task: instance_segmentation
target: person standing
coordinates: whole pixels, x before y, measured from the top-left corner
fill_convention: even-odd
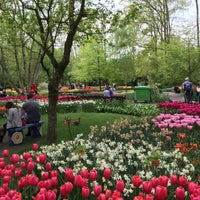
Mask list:
[[[197,95],[198,103],[200,103],[200,80],[196,88]]]
[[[192,97],[193,93],[192,88],[192,84],[189,79],[190,78],[186,77],[184,82],[182,84],[182,88],[184,92],[184,99],[185,103],[192,103]]]
[[[8,101],[5,105],[6,111],[5,115],[6,115],[7,120],[7,124],[6,122],[1,129],[0,142],[2,142],[5,135],[8,129],[19,127],[23,126],[22,125],[21,114],[21,109],[18,107],[12,102]]]
[[[40,121],[41,117],[40,111],[40,107],[38,103],[34,100],[34,95],[33,93],[29,93],[27,96],[27,102],[25,102],[22,106],[22,115],[27,114],[26,124],[32,123],[36,123]],[[28,134],[27,132],[26,136],[31,136],[31,132],[32,128],[28,128]]]

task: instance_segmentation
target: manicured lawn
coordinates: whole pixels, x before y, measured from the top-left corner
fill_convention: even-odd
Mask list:
[[[74,113],[58,114],[58,122],[57,126],[58,140],[57,142],[60,142],[62,140],[69,140],[76,137],[76,135],[82,133],[87,137],[88,133],[90,133],[90,127],[96,125],[100,128],[102,127],[100,126],[105,126],[109,123],[111,123],[115,120],[117,120],[121,118],[132,118],[132,116],[126,115],[107,113],[86,113],[83,112],[79,113]],[[23,144],[16,146],[10,146],[8,143],[8,139],[9,138],[5,137],[4,142],[0,144],[0,150],[7,149],[9,149],[11,153],[21,153],[27,150],[30,150],[31,148],[32,143],[37,143],[40,145],[44,145],[46,144],[47,122],[47,115],[43,115],[41,119],[45,122],[44,123],[42,127],[42,137],[38,139],[35,139],[31,137],[25,137],[24,142]],[[76,120],[80,117],[80,124],[76,126],[73,123],[69,125],[65,125],[63,122],[65,117],[70,118],[73,122]],[[0,124],[4,124],[5,123],[5,119],[0,119]],[[24,130],[24,135],[26,132],[26,130]],[[71,135],[70,137],[70,133],[71,131]]]

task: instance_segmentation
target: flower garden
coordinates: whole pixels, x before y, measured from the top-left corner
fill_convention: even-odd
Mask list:
[[[51,200],[59,200],[63,199],[68,200],[88,199],[109,200],[171,200],[175,199],[182,200],[200,200],[200,169],[199,165],[200,161],[199,146],[200,107],[199,104],[187,104],[179,102],[165,102],[157,104],[128,104],[124,101],[117,100],[110,102],[106,102],[103,100],[85,100],[75,97],[60,97],[58,103],[58,112],[62,112],[66,107],[70,110],[80,109],[80,104],[82,111],[125,113],[129,115],[133,115],[132,119],[121,119],[111,124],[100,127],[96,126],[92,126],[86,140],[83,134],[78,134],[75,139],[68,141],[63,141],[57,144],[39,146],[34,143],[31,150],[20,154],[12,154],[6,149],[2,150],[2,154],[0,158],[0,179],[1,183],[0,192],[0,200],[18,200],[22,199]],[[37,100],[40,104],[42,113],[46,113],[47,104],[46,97],[38,97]],[[24,102],[24,98],[17,99],[9,97],[20,105]]]

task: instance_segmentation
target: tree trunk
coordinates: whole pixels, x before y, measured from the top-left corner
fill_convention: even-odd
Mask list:
[[[58,90],[58,80],[55,79],[57,78],[54,78],[49,81],[48,90],[49,88],[49,96],[48,94],[49,99],[48,116],[48,120],[47,137],[47,143],[50,144],[56,142],[57,138],[57,133],[56,129],[57,125],[57,108]]]

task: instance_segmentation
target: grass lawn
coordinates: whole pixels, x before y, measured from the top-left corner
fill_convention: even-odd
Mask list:
[[[58,121],[57,128],[58,138],[57,142],[59,142],[62,140],[68,140],[75,138],[77,134],[83,133],[87,138],[87,135],[90,131],[90,126],[95,126],[96,124],[99,128],[102,126],[108,125],[108,123],[112,123],[112,122],[121,118],[132,118],[132,116],[126,115],[107,113],[88,113],[83,112],[79,113],[76,113],[58,114]],[[8,142],[8,139],[7,134],[4,139],[3,143],[0,143],[0,150],[9,149],[11,153],[19,153],[19,154],[25,151],[30,150],[33,143],[37,143],[40,145],[45,145],[46,143],[47,127],[47,115],[42,115],[41,119],[45,122],[44,123],[42,127],[42,137],[36,139],[31,137],[27,137],[25,136],[23,144],[15,146],[10,146]],[[73,124],[69,126],[64,124],[63,122],[65,117],[69,118],[73,121],[72,122],[76,120],[80,117],[80,124],[77,126]],[[0,119],[0,124],[2,125],[4,124],[6,119]],[[24,134],[25,134],[27,130],[24,130]],[[71,133],[71,138],[70,135],[70,131]]]

